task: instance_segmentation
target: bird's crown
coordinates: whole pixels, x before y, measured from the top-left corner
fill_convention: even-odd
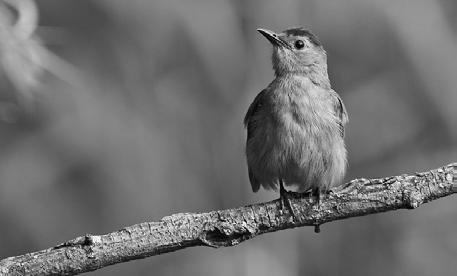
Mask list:
[[[298,27],[296,28],[291,28],[286,30],[282,32],[285,36],[290,37],[303,37],[308,38],[310,42],[311,42],[316,46],[322,46],[322,44],[316,35],[315,35],[310,31],[302,27]]]

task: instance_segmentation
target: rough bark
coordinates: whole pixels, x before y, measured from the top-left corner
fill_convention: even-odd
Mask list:
[[[357,179],[337,188],[321,198],[320,204],[313,198],[303,194],[291,194],[291,207],[296,216],[291,215],[288,208],[281,208],[282,202],[278,200],[232,209],[213,211],[206,213],[182,213],[164,217],[160,221],[140,223],[105,235],[85,235],[48,249],[36,252],[4,259],[0,261],[0,275],[73,275],[98,269],[110,265],[160,254],[194,246],[208,246],[212,247],[231,246],[265,233],[303,226],[317,226],[331,221],[399,209],[414,209],[422,204],[457,192],[457,162],[444,167],[426,172],[375,179]]]

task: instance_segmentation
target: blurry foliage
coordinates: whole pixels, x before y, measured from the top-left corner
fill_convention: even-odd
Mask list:
[[[14,87],[17,96],[16,101],[21,103],[24,108],[29,105],[32,100],[33,94],[39,85],[39,79],[42,74],[42,58],[40,54],[41,43],[34,33],[37,26],[38,12],[34,1],[26,0],[20,0],[18,1],[6,1],[0,2],[0,67],[2,75],[6,77]],[[2,111],[9,106],[2,105]],[[8,116],[2,116],[2,119],[8,120]],[[1,115],[5,115],[4,111]]]
[[[0,165],[0,258],[42,249],[85,233],[104,233],[132,223],[156,220],[167,214],[233,207],[274,198],[279,195],[263,191],[256,195],[250,191],[243,152],[245,135],[241,122],[249,103],[273,78],[270,62],[270,46],[254,31],[259,26],[279,31],[290,26],[303,25],[318,33],[329,55],[329,71],[334,89],[342,95],[350,116],[347,134],[350,164],[347,178],[386,176],[406,172],[427,170],[457,160],[457,130],[455,126],[457,94],[456,1],[361,1],[298,0],[276,1],[205,0],[195,1],[83,1],[37,0],[40,14],[39,27],[33,16],[33,0],[9,1],[0,1]],[[218,250],[198,248],[111,267],[93,273],[97,275],[187,275],[413,275],[452,275],[457,269],[454,259],[457,249],[452,229],[456,227],[454,201],[450,198],[434,202],[417,210],[358,218],[327,225],[319,235],[306,228],[267,235],[233,248]],[[21,10],[30,11],[21,17]]]

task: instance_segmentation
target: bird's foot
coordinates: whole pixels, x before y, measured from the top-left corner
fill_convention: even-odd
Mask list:
[[[322,192],[320,188],[313,188],[311,192],[311,195],[315,197],[318,210],[319,208],[320,210],[322,196]]]
[[[303,195],[306,197],[310,198],[314,196],[313,189],[311,189],[311,188],[303,192]]]
[[[286,190],[283,185],[283,183],[281,180],[280,185],[280,207],[282,212],[286,207],[295,221],[299,221],[298,218],[297,214],[295,212],[291,203],[291,198],[293,198],[294,194],[293,192],[289,191]]]
[[[316,203],[316,204],[319,210],[321,203],[321,197],[322,193],[320,189],[318,188],[310,188],[310,189],[303,192],[304,196],[309,198],[312,199],[312,198],[315,199]]]
[[[321,190],[320,188],[313,188],[310,194],[316,198],[317,209],[319,210],[321,205],[321,201],[322,197]],[[316,233],[320,233],[320,226],[321,225],[317,224],[314,227],[314,232]]]

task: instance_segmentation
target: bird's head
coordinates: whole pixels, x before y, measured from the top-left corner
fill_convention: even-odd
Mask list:
[[[319,39],[312,33],[310,31],[303,28],[291,28],[280,33],[276,33],[266,29],[256,29],[271,42],[273,46],[273,54],[272,56],[273,66],[276,76],[291,73],[308,74],[317,71],[327,71],[327,62],[326,53]]]

